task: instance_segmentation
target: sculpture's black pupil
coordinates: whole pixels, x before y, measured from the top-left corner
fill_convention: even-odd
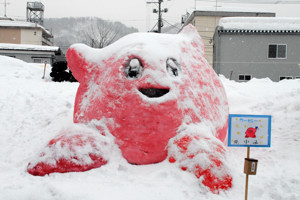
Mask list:
[[[174,76],[178,76],[178,70],[176,69],[172,69],[173,74]]]
[[[140,77],[141,77],[143,71],[143,67],[141,61],[139,59],[135,58],[134,58],[130,60],[125,64],[125,74],[126,78],[135,79],[139,78]]]
[[[139,91],[146,96],[150,98],[155,98],[160,97],[168,93],[169,91],[169,89],[165,89],[149,88],[140,88]]]
[[[177,59],[169,58],[167,60],[167,66],[166,64],[167,71],[171,76],[176,77],[179,75],[180,69],[180,64],[175,60]]]
[[[129,77],[133,78],[137,77],[138,73],[136,70],[134,70],[130,67],[128,75]]]

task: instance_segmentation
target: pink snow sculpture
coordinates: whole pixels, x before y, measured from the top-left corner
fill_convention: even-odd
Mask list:
[[[160,162],[168,158],[169,162],[176,164],[183,170],[191,171],[206,186],[213,192],[230,188],[232,180],[226,165],[224,141],[227,133],[228,103],[224,89],[219,79],[204,57],[204,45],[194,26],[189,25],[179,34],[173,35],[150,33],[136,33],[128,35],[111,45],[102,49],[94,49],[82,44],[73,45],[67,52],[68,65],[74,76],[80,83],[75,100],[74,117],[74,122],[88,125],[95,124],[100,133],[98,137],[105,137],[104,129],[109,131],[121,151],[124,158],[130,163],[140,165]],[[29,163],[28,172],[35,175],[43,175],[55,172],[84,171],[94,167],[98,167],[109,162],[109,157],[97,153],[101,147],[94,144],[95,140],[87,139],[83,141],[73,142],[61,136],[49,143],[47,152],[54,154],[59,148],[53,146],[62,147],[62,143],[68,143],[70,155],[64,155],[63,162],[58,157],[50,164],[43,158],[41,162]],[[78,146],[86,146],[90,146],[90,152],[85,152],[90,159],[78,159],[80,151],[73,150]],[[76,140],[81,137],[77,135]]]

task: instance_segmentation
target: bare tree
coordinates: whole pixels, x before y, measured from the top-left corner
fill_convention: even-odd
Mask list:
[[[99,19],[92,19],[92,22],[89,28],[86,32],[86,36],[88,41],[90,41],[90,45],[93,47],[100,48],[102,48],[109,45],[121,37],[119,33],[120,31],[116,25],[112,22]]]
[[[96,39],[96,37],[92,37],[92,29],[97,30],[95,23],[99,20],[100,21],[104,19],[96,17],[70,17],[66,18],[46,18],[44,22],[47,29],[51,29],[55,37],[54,42],[56,46],[60,46],[64,54],[71,44],[78,43],[83,43],[92,46],[92,42],[94,47],[99,46],[99,44]],[[113,32],[118,35],[116,35],[111,43],[115,41],[121,37],[134,32],[138,32],[138,29],[133,27],[129,27],[117,21],[113,21],[115,22],[111,22],[113,28]],[[90,24],[94,24],[93,26]],[[108,22],[110,21],[105,21]]]

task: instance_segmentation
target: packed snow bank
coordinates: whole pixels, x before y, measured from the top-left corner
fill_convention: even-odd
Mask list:
[[[243,199],[244,195],[245,177],[243,173],[243,161],[246,156],[246,148],[229,147],[229,159],[233,176],[233,188],[223,193],[216,195],[206,191],[198,185],[197,180],[192,174],[183,172],[173,165],[166,161],[157,164],[137,166],[128,164],[121,156],[118,149],[112,149],[113,159],[103,167],[80,173],[52,174],[50,176],[40,177],[33,176],[27,173],[26,169],[29,160],[63,129],[70,127],[77,128],[81,130],[89,128],[79,125],[74,125],[72,120],[74,101],[78,83],[58,83],[49,81],[49,73],[45,79],[41,79],[44,68],[26,63],[11,58],[0,56],[0,113],[0,199],[12,200],[17,199],[44,200],[48,199],[67,200],[85,199],[89,200],[104,199],[115,200],[119,199],[144,200],[172,200],[183,200],[208,199],[212,200]],[[221,77],[229,99],[230,113],[234,114],[261,114],[272,115],[272,140],[271,148],[251,148],[251,157],[259,159],[257,176],[250,176],[249,185],[249,199],[285,199],[292,200],[300,199],[300,160],[297,154],[300,150],[299,132],[300,128],[300,80],[286,80],[276,83],[266,79],[254,79],[246,83],[237,83]]]

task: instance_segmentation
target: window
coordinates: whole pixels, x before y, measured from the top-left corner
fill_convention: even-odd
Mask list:
[[[285,44],[269,44],[268,57],[269,58],[286,58],[286,53],[287,45]]]
[[[253,75],[239,75],[239,81],[246,81],[251,80],[252,76]]]
[[[34,63],[42,63],[42,59],[33,59]]]
[[[300,79],[300,76],[296,76],[295,79]]]
[[[279,80],[289,79],[293,79],[293,77],[291,76],[282,76],[278,78],[280,79]]]

